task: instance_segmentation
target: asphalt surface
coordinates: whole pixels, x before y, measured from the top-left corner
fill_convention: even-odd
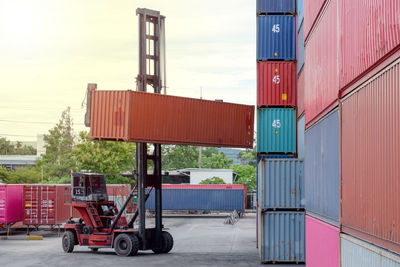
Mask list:
[[[167,254],[154,254],[150,251],[140,251],[138,256],[130,257],[118,257],[112,249],[101,249],[97,252],[92,252],[86,247],[76,246],[73,253],[69,254],[63,252],[61,245],[61,239],[56,232],[41,231],[32,233],[32,235],[42,235],[44,240],[26,240],[26,234],[13,235],[7,240],[0,240],[0,266],[85,266],[172,266],[176,267],[191,266],[260,266],[258,254],[256,247],[256,222],[254,214],[248,214],[234,225],[223,225],[224,217],[213,217],[209,216],[203,217],[182,217],[164,218],[164,225],[173,236],[175,245],[171,252]],[[280,265],[277,267],[292,266],[290,265]]]

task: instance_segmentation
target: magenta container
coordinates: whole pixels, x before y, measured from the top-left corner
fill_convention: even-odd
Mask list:
[[[306,214],[306,259],[307,267],[339,267],[340,254],[339,253],[340,238],[339,233],[340,233],[339,228],[314,218]]]
[[[23,221],[23,185],[0,185],[0,225],[7,225],[19,221]]]

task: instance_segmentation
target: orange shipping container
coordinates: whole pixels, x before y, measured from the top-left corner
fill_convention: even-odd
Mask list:
[[[253,148],[254,106],[227,103],[149,93],[131,91],[92,91],[90,98],[90,116],[91,138],[97,140],[113,140],[137,142],[191,145],[227,147]]]

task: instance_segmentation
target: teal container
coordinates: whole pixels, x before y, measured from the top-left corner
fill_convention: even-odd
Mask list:
[[[266,108],[264,109],[258,109],[257,140],[257,153],[281,153],[296,154],[296,109],[280,108]]]

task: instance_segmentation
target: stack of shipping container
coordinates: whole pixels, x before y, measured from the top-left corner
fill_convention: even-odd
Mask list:
[[[323,266],[331,267],[344,266],[400,266],[400,138],[400,20],[400,2],[396,0],[354,0],[350,1],[328,0],[318,0],[298,2],[298,10],[304,10],[304,21],[298,20],[298,51],[304,48],[304,68],[298,68],[299,108],[305,106],[304,166],[305,172],[306,225],[306,259],[308,267]]]
[[[296,52],[296,0],[257,0],[257,132],[257,159],[258,165],[257,178],[258,182],[257,207],[257,236],[260,259],[262,263],[273,262],[305,262],[305,230],[303,160],[297,158],[297,75]]]

